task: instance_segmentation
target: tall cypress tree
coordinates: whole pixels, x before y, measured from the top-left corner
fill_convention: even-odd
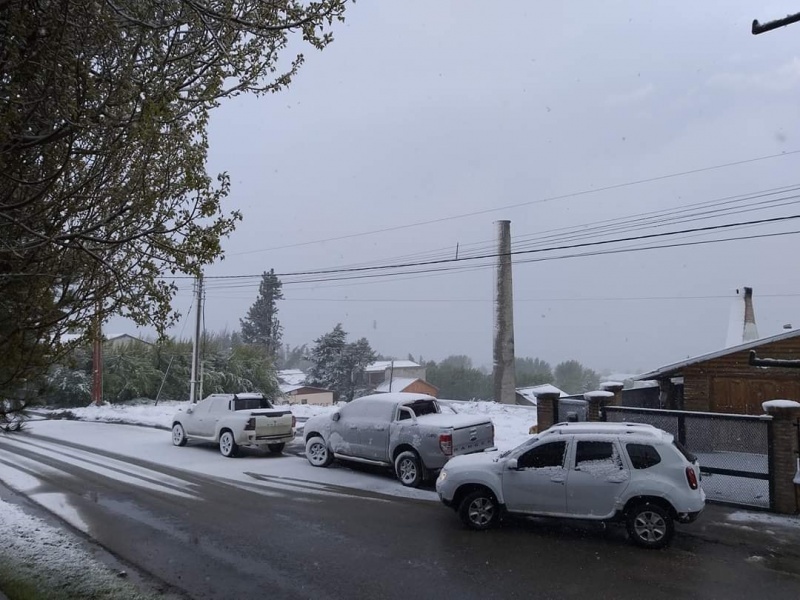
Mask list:
[[[280,280],[274,273],[274,268],[269,271],[263,273],[259,289],[259,295],[254,303],[250,308],[246,317],[240,320],[242,338],[245,343],[260,345],[266,348],[268,354],[274,361],[281,346],[282,332],[282,327],[277,317],[278,310],[277,301],[283,299],[282,284]]]

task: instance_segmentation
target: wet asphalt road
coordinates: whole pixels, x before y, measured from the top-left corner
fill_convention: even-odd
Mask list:
[[[333,599],[516,598],[726,598],[800,598],[800,578],[748,561],[754,549],[708,542],[693,536],[678,536],[672,547],[663,551],[644,551],[627,544],[623,529],[517,521],[490,532],[465,531],[453,512],[436,503],[395,498],[311,483],[306,492],[284,486],[281,480],[265,476],[253,479],[252,485],[217,480],[96,450],[98,456],[111,456],[182,481],[174,490],[192,490],[184,495],[138,487],[0,440],[0,461],[12,462],[14,453],[54,468],[44,475],[31,469],[44,483],[33,493],[65,493],[94,539],[120,557],[196,599],[231,599],[256,597]],[[71,445],[49,440],[53,447],[68,450]],[[293,460],[297,459],[265,456],[263,460]]]

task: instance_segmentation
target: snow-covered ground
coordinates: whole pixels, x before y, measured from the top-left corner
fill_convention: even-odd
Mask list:
[[[151,401],[136,403],[85,407],[64,409],[44,409],[35,411],[53,416],[67,411],[78,420],[151,426],[170,429],[173,417],[177,411],[185,408],[189,402],[163,401],[156,405]],[[537,414],[535,408],[481,401],[468,402],[441,400],[445,409],[451,408],[461,414],[488,416],[495,425],[495,441],[498,448],[502,450],[515,447],[528,438],[530,427],[537,424]],[[334,406],[296,405],[286,405],[298,419],[302,420],[321,414],[331,413],[338,408]],[[303,423],[299,421],[297,429],[302,429]]]
[[[144,594],[118,571],[100,561],[84,548],[84,542],[70,531],[53,527],[41,519],[25,512],[18,506],[0,500],[0,530],[3,534],[0,538],[0,574],[1,588],[10,594],[22,597],[61,598],[101,598],[140,599],[155,597]]]

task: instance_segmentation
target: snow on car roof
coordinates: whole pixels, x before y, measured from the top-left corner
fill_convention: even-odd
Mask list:
[[[382,393],[365,396],[353,400],[354,403],[361,400],[380,401],[391,403],[412,402],[418,400],[435,400],[434,397],[426,394],[399,392],[394,392],[390,393]]]

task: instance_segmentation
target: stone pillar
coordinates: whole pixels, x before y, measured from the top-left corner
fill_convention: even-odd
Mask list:
[[[608,381],[600,383],[600,390],[610,392],[614,394],[614,398],[604,404],[607,406],[622,406],[622,391],[624,387],[623,383],[615,381]]]
[[[584,395],[584,399],[588,402],[587,421],[602,421],[601,417],[603,408],[606,404],[612,402],[615,393],[609,391],[599,390],[597,391],[586,392]]]
[[[558,415],[558,401],[561,393],[552,391],[541,392],[536,394],[537,404],[537,431],[541,432],[550,427],[555,423]]]
[[[771,485],[772,501],[775,512],[786,514],[797,514],[800,509],[799,497],[800,493],[800,484],[796,483],[796,478],[800,476],[798,469],[798,434],[796,425],[800,417],[800,403],[789,400],[772,400],[762,403],[763,408],[772,418],[771,426],[772,449],[771,474],[772,480]]]

